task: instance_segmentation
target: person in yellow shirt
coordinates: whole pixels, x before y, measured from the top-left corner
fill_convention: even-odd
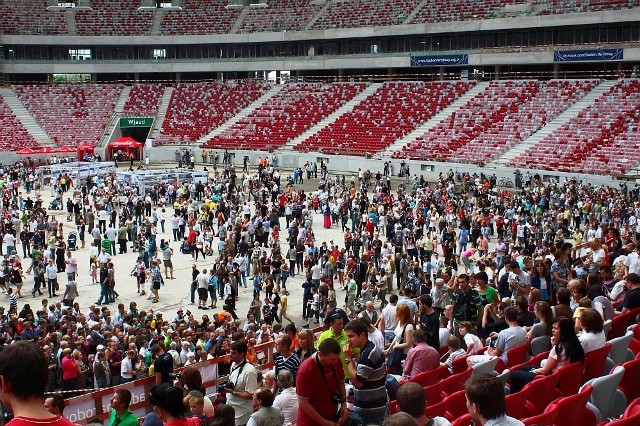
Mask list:
[[[347,336],[344,330],[344,320],[342,315],[339,310],[335,309],[329,318],[330,324],[329,329],[321,333],[318,338],[316,348],[325,340],[331,338],[335,339],[340,344],[340,348],[343,348],[347,343]],[[346,363],[344,354],[341,350],[340,356],[341,362],[346,375],[349,373],[348,364]]]

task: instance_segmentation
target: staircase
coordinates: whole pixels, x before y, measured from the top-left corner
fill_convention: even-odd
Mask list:
[[[403,137],[397,140],[391,145],[384,150],[381,154],[385,155],[389,155],[393,152],[401,150],[405,145],[428,132],[442,121],[447,119],[456,111],[477,95],[483,91],[489,86],[489,82],[480,82],[461,96],[455,101],[418,127]]]
[[[55,146],[55,142],[51,138],[37,122],[35,119],[29,112],[21,101],[20,101],[11,88],[0,88],[0,95],[11,109],[17,118],[22,124],[28,132],[40,145],[47,146]]]
[[[250,8],[249,6],[244,6],[236,19],[229,32],[231,34],[236,34],[241,27],[243,23],[246,16],[248,15]]]
[[[523,153],[549,135],[555,132],[562,126],[575,116],[582,110],[590,105],[599,97],[610,90],[611,87],[618,83],[614,80],[605,80],[590,92],[556,117],[545,126],[521,142],[517,144],[511,149],[507,151],[487,165],[497,166],[495,165],[504,165]]]
[[[68,29],[68,34],[71,35],[77,35],[76,22],[75,17],[75,13],[72,9],[68,9],[65,11],[65,15]]]
[[[404,24],[414,23],[413,22],[413,21],[418,14],[426,5],[428,0],[421,0],[420,2],[407,17],[404,22]]]
[[[170,86],[166,86],[164,91],[155,121],[154,122],[154,127],[150,133],[149,138],[154,139],[158,137],[161,131],[166,115],[172,95],[174,88]]]
[[[152,36],[161,34],[160,33],[160,27],[163,15],[163,11],[165,11],[161,8],[156,8],[154,11],[154,16],[150,33]]]
[[[311,136],[319,131],[323,128],[335,122],[343,114],[353,111],[354,107],[359,104],[381,87],[383,86],[383,83],[372,83],[361,92],[342,106],[319,122],[312,126],[301,134],[289,141],[278,149],[278,151],[287,150],[292,150],[294,146],[298,145]]]
[[[115,129],[119,122],[119,118],[123,116],[124,106],[129,97],[131,90],[131,86],[125,86],[121,92],[118,100],[115,105],[113,114],[112,115],[104,130],[100,140],[100,146],[106,146],[110,139]]]
[[[284,85],[276,85],[268,91],[254,102],[248,106],[226,122],[214,129],[206,135],[202,137],[197,141],[196,145],[204,144],[205,143],[212,138],[221,134],[242,119],[245,118],[255,110],[264,104],[265,102],[278,93],[286,86]]]
[[[304,30],[309,31],[313,26],[316,22],[325,12],[334,1],[332,0],[327,0],[323,6],[309,22],[306,26]]]

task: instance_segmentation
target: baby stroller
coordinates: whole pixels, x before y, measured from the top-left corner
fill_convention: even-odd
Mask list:
[[[77,248],[77,242],[78,236],[76,231],[70,231],[68,235],[67,244],[67,248],[70,250],[76,250]]]
[[[61,199],[57,197],[50,202],[49,209],[56,210],[62,210],[63,206],[62,201]]]

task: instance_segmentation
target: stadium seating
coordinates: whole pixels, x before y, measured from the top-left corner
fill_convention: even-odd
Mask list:
[[[537,168],[570,172],[585,172],[601,174],[619,175],[636,165],[640,160],[640,94],[640,82],[636,79],[622,80],[565,124],[509,163],[510,166],[526,168]]]
[[[232,148],[266,150],[271,151],[285,144],[336,110],[366,88],[367,83],[334,83],[330,84],[312,83],[288,84],[278,93],[246,117],[241,119],[233,126],[207,142],[206,146],[210,148]]]
[[[97,144],[100,140],[103,131],[111,116],[123,86],[119,84],[61,84],[59,85],[19,85],[13,86],[14,92],[45,131],[59,146],[65,145],[73,147],[83,143]]]
[[[446,2],[442,2],[437,0],[428,0],[417,14],[412,23],[428,23],[441,22],[462,21],[493,18],[497,15],[500,7],[505,3],[499,0],[485,0],[480,2],[473,0],[454,0]]]
[[[304,30],[306,26],[316,13],[320,10],[321,6],[295,0],[269,0],[266,7],[252,7],[244,18],[239,32],[244,33],[264,32],[273,31],[299,31]]]
[[[426,0],[422,5],[420,0],[382,0],[374,2],[367,0],[351,0],[331,3],[314,24],[312,29],[347,28],[397,25],[405,23],[428,23],[479,20],[503,17],[505,2],[498,0]],[[142,0],[93,0],[91,4],[92,10],[75,10],[77,35],[149,35],[152,26],[154,10],[137,10]],[[160,25],[160,35],[224,34],[229,32],[242,9],[238,7],[227,8],[228,1],[223,0],[182,0],[181,9],[163,9]],[[69,30],[64,12],[59,10],[47,10],[48,0],[0,0],[0,31],[5,34],[67,34]],[[313,4],[308,0],[266,0],[267,7],[252,7],[238,30],[243,33],[254,32],[304,30],[306,26],[321,9],[321,4]],[[531,0],[531,15],[550,15],[612,10],[639,7],[638,0],[575,0],[570,2],[559,0]],[[415,11],[416,15],[409,21],[411,14]]]
[[[154,143],[158,144],[195,141],[228,120],[257,99],[271,87],[267,84],[262,82],[247,81],[239,82],[230,81],[230,82],[217,82],[183,83],[176,84],[170,101],[161,132]]]
[[[137,10],[142,0],[111,0],[107,1],[92,1],[92,10],[78,10],[75,14],[76,26],[77,34],[83,36],[119,36],[142,35],[149,35],[151,30],[154,14],[153,10]]]
[[[132,117],[139,117],[146,116],[155,117],[158,111],[162,97],[165,88],[165,84],[134,84],[130,90],[129,97],[124,106],[123,113],[125,116]]]
[[[374,2],[367,0],[351,0],[347,2],[338,2],[332,3],[313,25],[312,29],[345,28],[382,26],[398,25],[403,23],[408,15],[411,13],[420,2],[419,0],[381,0]]]
[[[306,140],[294,149],[304,151],[312,151],[316,150],[327,153],[364,155],[382,150],[417,127],[450,104],[471,87],[471,83],[438,82],[434,83],[414,82],[391,82],[386,83],[349,112],[342,115],[337,120]]]
[[[60,35],[68,33],[67,23],[63,12],[57,11],[47,11],[48,0],[0,0],[0,33],[5,34],[18,34],[22,35],[33,34],[43,34]]]
[[[481,93],[477,95],[447,119],[441,122],[427,134],[408,144],[393,156],[415,159],[459,162],[477,164],[487,163],[518,143],[545,125],[595,86],[595,82],[579,80],[555,80],[550,82],[524,81],[494,81]]]
[[[241,8],[227,8],[227,2],[219,0],[183,0],[182,5],[182,10],[164,10],[160,26],[160,35],[195,35],[218,34],[228,33],[240,13]]]
[[[0,96],[0,149],[7,151],[17,151],[26,147],[35,148],[40,146],[36,141],[28,132],[17,118],[9,106],[5,103],[3,98]]]

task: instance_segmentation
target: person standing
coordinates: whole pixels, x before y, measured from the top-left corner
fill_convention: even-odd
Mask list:
[[[296,390],[299,406],[296,426],[335,426],[343,424],[349,415],[349,411],[346,404],[346,392],[344,383],[345,377],[344,370],[341,366],[340,356],[342,352],[340,345],[335,339],[326,339],[320,344],[316,353],[305,360],[299,368]]]
[[[454,287],[456,284],[460,287],[451,295],[452,303],[452,314],[450,320],[450,331],[458,332],[458,324],[464,321],[468,321],[475,324],[476,328],[481,324],[482,314],[483,314],[482,301],[477,291],[470,286],[468,274],[461,274],[455,278]]]
[[[293,376],[289,370],[280,370],[276,378],[278,385],[281,389],[281,391],[275,398],[273,406],[281,411],[284,416],[284,424],[290,423],[296,425],[298,408],[298,399],[294,385]]]
[[[274,395],[270,389],[260,388],[255,391],[254,396],[258,410],[251,414],[246,426],[280,426],[284,424],[284,416],[282,412],[273,406],[274,400]]]
[[[121,375],[120,383],[122,384],[130,382],[134,380],[135,375],[136,371],[135,366],[135,360],[137,360],[137,354],[135,350],[128,350],[125,358],[123,358],[121,365],[121,370],[120,377]]]
[[[135,415],[130,411],[129,406],[131,402],[132,396],[130,391],[125,389],[117,389],[110,400],[112,408],[109,419],[109,426],[138,426],[138,421]]]
[[[296,380],[296,376],[300,365],[300,361],[297,355],[291,351],[292,344],[292,340],[290,336],[286,334],[284,334],[275,339],[275,348],[278,353],[275,357],[274,376],[277,378],[282,370],[287,370],[291,372],[293,377],[293,383],[295,386]],[[277,394],[278,384],[277,380],[274,381],[273,391],[274,395]]]
[[[49,298],[57,296],[56,292],[57,288],[57,268],[55,264],[53,259],[49,259],[48,263],[45,269],[45,274],[47,281],[47,285],[49,296]]]
[[[348,366],[350,383],[355,387],[354,400],[355,412],[361,416],[364,424],[381,424],[386,414],[388,401],[385,383],[387,375],[384,353],[376,347],[374,343],[368,340],[368,326],[361,320],[357,319],[351,321],[345,326],[348,342],[343,349],[344,355]]]
[[[230,346],[230,357],[232,362],[231,371],[228,377],[228,383],[233,383],[233,389],[227,389],[227,404],[231,405],[235,411],[236,426],[243,426],[247,424],[250,416],[253,412],[253,397],[254,393],[258,388],[257,378],[258,372],[254,365],[249,362],[246,358],[248,348],[247,342],[243,339],[232,342]]]

